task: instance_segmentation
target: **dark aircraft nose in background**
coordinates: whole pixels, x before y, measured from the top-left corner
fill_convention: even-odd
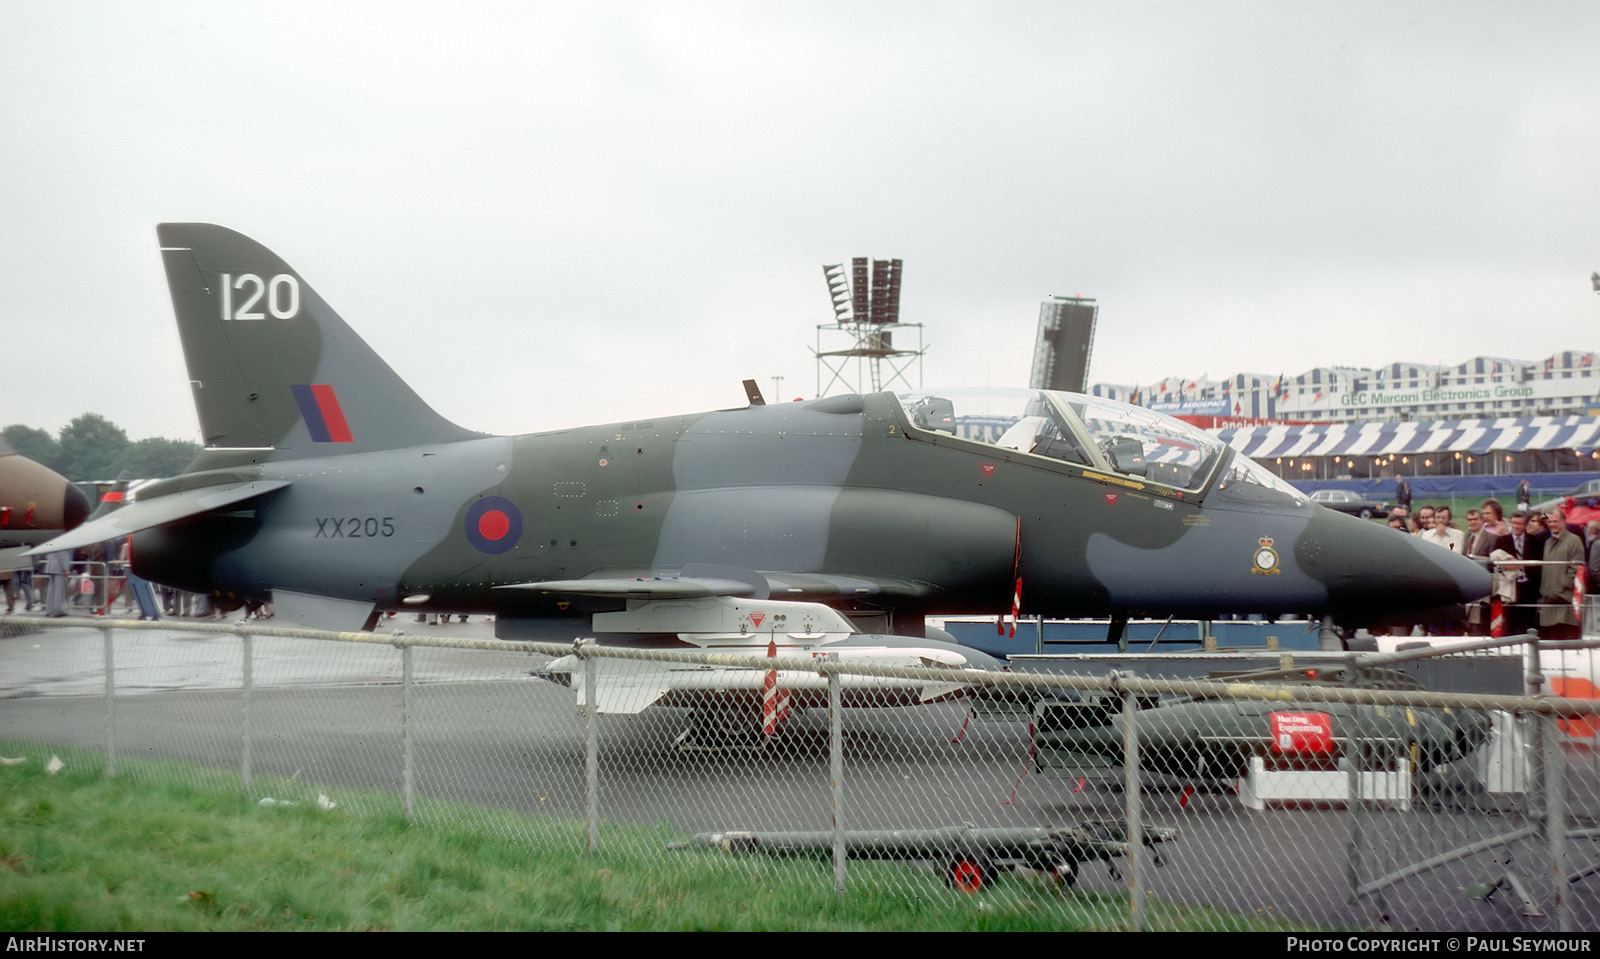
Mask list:
[[[1425,609],[1473,602],[1489,595],[1492,580],[1487,569],[1475,561],[1405,533],[1326,509],[1318,509],[1296,546],[1296,557],[1303,570],[1327,586],[1330,609],[1336,617],[1386,612],[1401,608]]]
[[[90,513],[90,504],[86,495],[75,485],[68,483],[65,487],[62,502],[62,528],[66,530],[72,530],[83,522]]]
[[[86,495],[63,476],[40,463],[17,453],[0,436],[0,548],[35,544],[42,541],[41,535],[72,529],[84,522],[92,508]]]

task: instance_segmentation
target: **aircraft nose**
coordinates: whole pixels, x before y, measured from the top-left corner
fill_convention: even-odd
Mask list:
[[[1483,599],[1491,590],[1491,578],[1485,567],[1452,551],[1397,530],[1318,507],[1295,549],[1301,568],[1324,584],[1328,592],[1330,612],[1337,616],[1365,615],[1455,605]]]
[[[89,514],[90,508],[89,502],[85,494],[75,485],[67,483],[64,490],[62,512],[64,529],[69,530],[73,529],[80,525]]]
[[[1424,562],[1437,566],[1454,583],[1454,592],[1441,580],[1437,587],[1440,595],[1448,596],[1448,603],[1470,603],[1487,597],[1492,590],[1492,577],[1487,567],[1471,559],[1408,534],[1391,531],[1404,538],[1416,551]]]

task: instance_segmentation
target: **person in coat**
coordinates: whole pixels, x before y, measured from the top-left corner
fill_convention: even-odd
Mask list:
[[[1574,590],[1578,569],[1587,565],[1582,539],[1568,530],[1564,511],[1558,506],[1548,511],[1546,524],[1549,534],[1544,544],[1543,558],[1547,564],[1541,568],[1540,583],[1539,634],[1542,639],[1580,639],[1579,619],[1573,606]]]

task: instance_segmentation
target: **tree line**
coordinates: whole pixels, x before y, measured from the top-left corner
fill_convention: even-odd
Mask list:
[[[21,424],[6,425],[0,432],[18,453],[43,464],[74,482],[79,483],[113,479],[124,469],[140,479],[167,477],[180,473],[200,451],[200,445],[192,441],[156,438],[131,441],[123,430],[100,414],[86,413],[75,418],[53,437],[48,431]]]

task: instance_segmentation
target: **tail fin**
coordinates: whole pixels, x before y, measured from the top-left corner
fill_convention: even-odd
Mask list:
[[[272,460],[389,449],[479,436],[446,420],[427,405],[289,265],[265,247],[236,232],[213,224],[159,224],[158,236],[206,448],[259,450]]]
[[[127,495],[132,479],[131,471],[123,470],[118,475],[113,486],[102,495],[94,511],[89,515],[88,520],[95,520],[119,509],[127,502]]]

